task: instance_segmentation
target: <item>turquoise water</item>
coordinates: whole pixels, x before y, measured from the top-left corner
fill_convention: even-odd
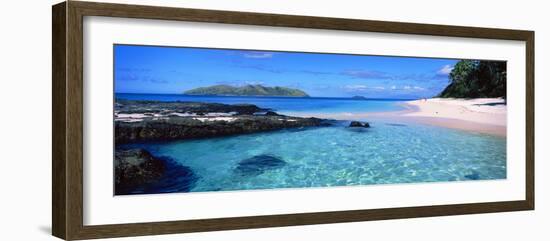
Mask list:
[[[385,121],[372,121],[372,128],[366,129],[347,128],[345,122],[333,127],[278,131],[228,137],[160,143],[136,144],[132,145],[147,149],[155,155],[167,157],[182,165],[190,167],[199,178],[193,185],[191,192],[209,191],[341,186],[358,185],[457,181],[501,179],[506,179],[506,139],[499,137],[444,128],[410,123],[397,123]],[[238,167],[243,161],[266,156],[276,158],[275,165],[261,167],[260,171],[257,166]],[[244,176],[241,170],[252,170],[252,171]]]
[[[506,138],[414,123],[370,119],[371,128],[346,128],[350,121],[341,121],[331,127],[295,129],[225,137],[157,143],[145,143],[128,145],[120,147],[139,147],[149,150],[153,155],[173,160],[177,164],[190,168],[197,178],[191,183],[182,183],[178,180],[146,188],[146,193],[174,192],[191,191],[189,192],[316,187],[458,181],[506,179]],[[270,108],[280,113],[308,112],[313,113],[360,113],[402,110],[402,100],[383,99],[369,100],[356,100],[348,98],[232,97],[138,94],[116,94],[117,98],[136,100],[181,101],[211,102],[228,104],[249,103],[264,108]]]
[[[191,96],[176,94],[132,94],[116,93],[117,98],[132,100],[145,100],[168,101],[188,101],[233,104],[240,104],[242,103],[253,104],[263,108],[270,108],[280,113],[284,113],[289,112],[293,113],[300,112],[325,113],[336,113],[343,112],[347,113],[360,112],[370,112],[393,111],[404,109],[400,104],[404,100],[388,99],[379,99],[359,100],[348,98],[343,98],[309,97],[305,98],[297,97],[251,97],[229,96]]]

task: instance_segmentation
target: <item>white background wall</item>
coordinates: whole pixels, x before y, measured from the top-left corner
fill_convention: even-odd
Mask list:
[[[385,0],[381,1],[344,0],[332,1],[298,0],[258,1],[246,0],[220,1],[211,0],[193,1],[174,0],[154,1],[133,0],[128,2],[199,8],[277,13],[397,21],[536,30],[536,210],[528,212],[504,213],[337,224],[218,232],[121,239],[126,240],[183,240],[193,241],[240,240],[418,240],[548,240],[550,236],[548,228],[550,221],[550,198],[549,153],[546,135],[550,134],[548,125],[550,108],[544,105],[549,101],[548,93],[550,73],[544,68],[550,65],[550,29],[548,25],[550,18],[545,1],[472,1],[468,0],[432,1]],[[5,1],[0,11],[0,91],[0,210],[0,240],[57,240],[50,236],[51,200],[51,17],[50,6],[58,1],[35,0],[31,1]]]

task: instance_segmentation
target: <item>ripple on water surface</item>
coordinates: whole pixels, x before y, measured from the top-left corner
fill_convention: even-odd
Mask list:
[[[157,156],[167,156],[179,163],[190,168],[197,174],[198,178],[191,192],[204,191],[315,187],[431,182],[506,179],[506,138],[417,124],[408,124],[374,122],[371,128],[358,131],[343,126],[305,129],[301,131],[287,130],[219,138],[172,142],[160,144],[139,144]]]

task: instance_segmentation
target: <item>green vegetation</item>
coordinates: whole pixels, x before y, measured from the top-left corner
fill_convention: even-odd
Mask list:
[[[449,76],[450,83],[439,95],[439,97],[448,98],[485,98],[502,97],[506,98],[506,62],[502,61],[488,61],[466,60],[460,60],[454,67]]]
[[[307,93],[297,89],[288,88],[284,87],[268,87],[260,85],[247,85],[239,87],[232,86],[228,85],[215,85],[213,86],[196,88],[184,92],[184,94],[189,95],[204,95],[227,96],[270,96],[293,97],[309,97]]]

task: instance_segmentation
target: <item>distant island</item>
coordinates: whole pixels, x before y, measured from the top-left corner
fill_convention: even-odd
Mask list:
[[[201,87],[185,91],[183,94],[188,95],[202,95],[225,96],[265,96],[288,97],[309,97],[309,95],[302,90],[278,86],[272,87],[263,86],[258,84],[258,85],[233,86],[227,85],[216,85],[205,87]]]
[[[364,100],[368,99],[367,98],[363,96],[359,96],[358,95],[351,97],[351,99]]]

